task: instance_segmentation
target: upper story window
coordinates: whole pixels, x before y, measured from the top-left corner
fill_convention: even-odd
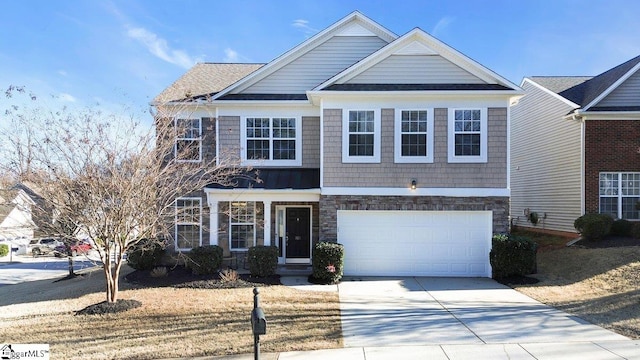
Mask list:
[[[640,199],[640,173],[630,173],[604,172],[599,174],[599,212],[605,214],[609,214],[615,218],[630,220],[636,220],[640,219],[640,211],[637,206]]]
[[[201,217],[202,209],[201,198],[192,197],[194,198],[177,198],[175,204],[175,248],[178,250],[188,250],[202,245]]]
[[[291,117],[246,117],[243,121],[243,128],[242,130],[244,147],[242,152],[243,160],[247,165],[299,166],[302,164],[301,153],[301,126],[299,118]]]
[[[448,162],[468,163],[479,162],[487,162],[487,108],[472,108],[470,109],[449,109],[448,134]]]
[[[346,110],[343,116],[343,162],[360,162],[365,163],[380,162],[380,143],[381,139],[380,122],[380,112],[377,110]]]
[[[199,162],[202,158],[202,136],[201,119],[175,119],[176,137],[174,150],[174,154],[177,160],[183,162]]]
[[[429,163],[433,162],[433,109],[426,110],[401,110],[395,112],[395,146],[394,157],[396,163]]]

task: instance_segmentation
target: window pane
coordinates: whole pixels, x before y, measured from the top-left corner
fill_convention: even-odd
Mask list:
[[[177,247],[181,249],[191,249],[200,246],[200,227],[197,225],[177,225]]]
[[[640,197],[622,197],[622,219],[635,220],[640,219],[640,211],[636,209],[636,204],[640,201]]]
[[[402,134],[402,148],[401,152],[402,156],[426,156],[426,135],[422,134],[413,134],[415,135],[407,134]]]
[[[621,178],[622,182],[622,194],[623,196],[627,195],[632,196],[640,196],[640,173],[623,173]]]
[[[616,197],[601,197],[600,200],[600,205],[599,212],[602,214],[608,214],[612,216],[613,218],[617,218],[618,216],[618,198]]]
[[[374,134],[368,135],[349,135],[349,156],[373,156],[374,148],[373,142],[374,140]]]
[[[269,140],[247,140],[247,159],[269,159]]]
[[[295,140],[274,140],[273,145],[273,160],[295,160]]]
[[[455,134],[455,156],[480,156],[480,134]]]
[[[618,195],[618,173],[601,173],[600,176],[599,186],[600,192],[600,196],[605,196]]]
[[[231,225],[231,249],[245,249],[253,245],[254,233],[254,225]]]
[[[198,140],[176,140],[176,158],[179,160],[189,160],[196,161],[200,160],[200,146],[201,142]]]

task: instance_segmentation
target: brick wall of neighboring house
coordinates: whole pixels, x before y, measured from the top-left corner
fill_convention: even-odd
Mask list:
[[[640,120],[586,120],[585,133],[585,209],[586,213],[599,212],[599,172],[623,172],[640,171]]]
[[[320,196],[320,241],[335,241],[337,237],[337,210],[389,210],[420,211],[484,211],[491,210],[493,214],[493,233],[508,232],[509,197],[440,197],[418,196],[413,197],[399,196],[368,196],[341,195],[337,196]]]

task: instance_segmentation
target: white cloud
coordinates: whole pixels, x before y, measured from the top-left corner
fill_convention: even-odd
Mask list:
[[[230,48],[226,48],[224,51],[225,53],[225,57],[223,61],[231,63],[238,62],[239,56],[239,54],[234,50]]]
[[[309,21],[302,19],[298,19],[293,21],[291,25],[296,28],[300,29],[306,34],[310,34],[318,32],[318,30],[310,26],[309,25]]]
[[[431,32],[431,36],[432,34],[436,38],[441,32],[445,31],[448,26],[454,21],[454,17],[448,17],[448,16],[440,19]]]
[[[61,93],[57,95],[57,97],[58,99],[63,102],[76,102],[77,100],[75,97],[67,93]]]
[[[65,70],[59,70],[56,72],[60,75],[65,77],[69,75],[68,74]]]
[[[129,28],[127,32],[128,36],[144,45],[153,55],[163,60],[187,69],[194,65],[199,59],[192,57],[182,50],[175,50],[170,48],[166,40],[157,36],[157,35],[143,28]]]

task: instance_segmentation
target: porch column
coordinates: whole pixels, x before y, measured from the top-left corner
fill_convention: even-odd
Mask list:
[[[270,201],[263,201],[264,209],[264,245],[266,246],[270,246],[271,244],[271,206],[272,202]]]
[[[218,221],[218,213],[219,209],[218,204],[220,203],[216,200],[209,199],[208,204],[210,209],[210,213],[209,236],[210,237],[209,241],[209,245],[218,245],[218,228],[219,230]]]

